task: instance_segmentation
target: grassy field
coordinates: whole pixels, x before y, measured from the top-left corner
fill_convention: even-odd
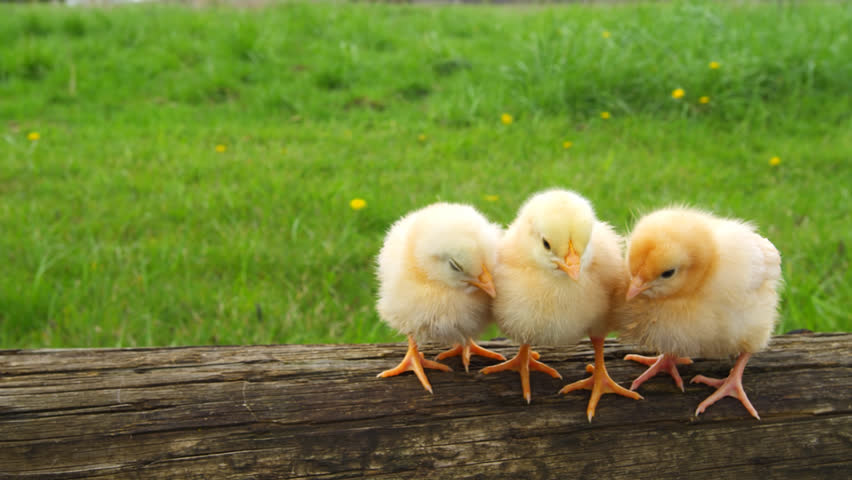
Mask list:
[[[754,221],[782,252],[786,283],[779,329],[850,330],[852,301],[849,248],[852,175],[852,5],[812,2],[735,6],[692,2],[635,6],[493,7],[287,4],[254,9],[143,6],[82,10],[52,6],[0,6],[0,256],[0,348],[241,343],[373,342],[401,339],[376,318],[372,264],[387,226],[406,211],[440,199],[474,204],[498,222],[508,223],[528,194],[553,185],[576,189],[594,201],[600,217],[626,232],[640,212],[681,201]],[[355,197],[367,202],[362,210],[349,208]]]

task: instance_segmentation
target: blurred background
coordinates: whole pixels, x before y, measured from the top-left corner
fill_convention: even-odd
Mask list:
[[[848,251],[852,177],[852,5],[842,1],[628,1],[500,4],[228,1],[171,3],[75,0],[66,2],[1,2],[0,14],[0,348],[276,343],[342,343],[398,341],[403,339],[377,320],[373,263],[388,225],[409,210],[440,200],[470,203],[505,225],[530,193],[554,185],[574,189],[594,201],[599,217],[626,234],[640,213],[665,205],[685,203],[753,221],[782,253],[785,284],[779,333],[802,327],[818,331],[850,331],[852,290]]]

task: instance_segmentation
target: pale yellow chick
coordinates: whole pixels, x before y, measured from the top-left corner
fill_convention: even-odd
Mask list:
[[[739,355],[731,374],[724,380],[696,376],[691,380],[717,387],[717,391],[698,406],[696,416],[725,395],[738,398],[752,415],[759,419],[758,413],[750,403],[742,386],[742,374],[749,357],[767,346],[777,318],[778,291],[781,281],[780,254],[770,241],[756,233],[754,226],[739,220],[719,218],[703,211],[687,208],[665,208],[641,218],[630,234],[627,261],[632,281],[626,296],[624,338],[662,352],[658,357],[626,356],[652,366],[632,384],[632,390],[662,370],[672,375],[679,387],[683,387],[675,365],[691,361],[679,357],[727,358]]]
[[[471,338],[481,333],[491,320],[491,300],[496,294],[491,274],[496,262],[496,246],[501,233],[500,227],[491,223],[473,207],[457,204],[437,203],[408,214],[396,222],[387,234],[377,262],[377,274],[379,285],[377,308],[379,315],[388,325],[408,336],[409,348],[405,358],[396,368],[380,373],[378,377],[386,377],[413,370],[425,388],[431,393],[432,388],[424,372],[423,367],[451,371],[449,367],[423,358],[417,347],[417,342],[429,341],[460,344],[459,350],[466,362],[471,349],[478,354],[505,361],[503,356],[476,346]]]
[[[509,369],[520,371],[524,399],[530,402],[529,370],[539,370],[561,379],[555,370],[537,361],[537,354],[530,352],[530,344],[563,345],[576,343],[584,336],[589,335],[595,348],[595,368],[591,378],[564,387],[563,393],[580,388],[591,388],[592,395],[587,412],[590,421],[594,413],[596,404],[603,393],[615,392],[632,398],[642,397],[615,384],[606,373],[603,356],[603,339],[610,329],[614,302],[620,302],[624,295],[626,274],[622,253],[622,241],[609,225],[598,220],[589,201],[576,193],[565,190],[550,190],[534,195],[524,204],[498,245],[498,263],[494,273],[495,286],[500,293],[494,301],[495,319],[503,332],[521,344],[519,352],[511,361],[481,370],[485,374]]]

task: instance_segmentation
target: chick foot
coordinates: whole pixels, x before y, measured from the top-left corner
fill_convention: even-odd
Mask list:
[[[451,349],[436,355],[435,360],[441,360],[455,356],[461,355],[463,364],[466,372],[469,372],[470,355],[476,355],[501,361],[505,361],[506,359],[503,355],[484,348],[477,345],[472,338],[468,338],[464,346],[457,344]]]
[[[556,370],[537,360],[540,357],[537,352],[530,352],[530,344],[522,344],[517,355],[512,359],[502,363],[484,368],[480,372],[484,374],[488,374],[508,370],[518,371],[521,377],[523,395],[529,405],[531,401],[531,394],[529,374],[530,370],[537,371],[546,373],[555,378],[563,378]]]
[[[720,399],[729,396],[739,399],[752,416],[760,420],[758,413],[749,400],[742,386],[742,375],[746,364],[751,354],[747,353],[742,353],[738,358],[728,377],[721,379],[709,378],[702,375],[698,375],[692,378],[690,383],[701,383],[718,388],[717,390],[706,399],[700,403],[695,413],[696,417],[708,407]]]
[[[601,396],[607,393],[613,393],[631,398],[636,400],[644,398],[637,393],[620,386],[610,377],[606,369],[603,353],[603,349],[604,337],[590,337],[591,341],[594,347],[595,353],[595,366],[587,365],[586,371],[592,374],[591,377],[564,386],[558,393],[566,394],[572,391],[580,389],[587,389],[591,390],[591,395],[587,409],[587,417],[590,423],[595,414],[596,407]]]
[[[413,338],[409,335],[408,340],[408,349],[404,358],[397,367],[381,372],[376,376],[380,378],[395,376],[408,371],[414,371],[424,388],[431,394],[433,390],[429,381],[425,374],[424,367],[444,371],[453,371],[450,367],[440,363],[425,359],[424,354],[418,351],[417,345]]]
[[[677,369],[677,365],[688,365],[694,363],[689,357],[678,357],[672,354],[662,354],[657,356],[649,357],[640,355],[630,354],[624,357],[624,360],[634,361],[649,366],[649,368],[632,382],[630,389],[635,391],[641,384],[660,373],[667,373],[672,377],[679,388],[684,391],[683,381]]]

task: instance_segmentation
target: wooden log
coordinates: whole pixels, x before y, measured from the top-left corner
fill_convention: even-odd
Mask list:
[[[518,374],[505,372],[487,376],[464,372],[458,359],[447,360],[455,372],[427,372],[436,393],[429,395],[411,374],[379,380],[376,373],[396,365],[405,352],[405,344],[361,345],[303,345],[119,349],[0,351],[0,478],[230,479],[375,477],[380,478],[754,478],[847,478],[852,468],[852,354],[852,333],[776,336],[769,350],[753,357],[745,372],[744,386],[763,420],[757,422],[735,399],[723,399],[699,417],[692,416],[697,404],[713,391],[708,386],[689,384],[682,394],[668,377],[651,378],[640,390],[646,399],[635,401],[612,395],[603,396],[592,424],[584,416],[589,393],[556,394],[562,384],[582,378],[593,351],[587,342],[571,348],[539,348],[544,360],[563,374],[564,382],[536,372],[532,374],[533,403],[529,405],[522,399]],[[627,386],[645,367],[621,359],[635,349],[608,340],[605,350],[610,375]],[[698,373],[724,377],[733,362],[699,360],[680,369],[685,380]],[[510,357],[517,348],[504,340],[482,344]],[[472,367],[481,368],[490,362],[474,357]],[[438,345],[424,349],[434,355]]]

